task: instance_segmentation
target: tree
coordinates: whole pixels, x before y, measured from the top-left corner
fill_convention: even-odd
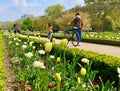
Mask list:
[[[32,19],[28,17],[29,18],[27,18],[24,20],[22,26],[21,24],[21,29],[25,30],[29,29],[27,30],[32,30],[33,28],[33,23]]]
[[[80,10],[81,6],[80,5],[76,5],[74,8],[75,12],[78,12]]]
[[[117,2],[119,0],[85,0],[83,1],[87,4],[97,2]]]
[[[92,2],[96,2],[98,0],[84,0],[85,4],[88,4]]]
[[[65,9],[65,7],[59,4],[52,6],[48,6],[45,11],[45,15],[49,16],[54,15],[61,12]]]
[[[103,30],[106,31],[114,31],[115,30],[115,26],[114,21],[110,16],[106,16],[104,20],[103,21]]]
[[[0,24],[0,30],[4,29],[3,28]]]
[[[46,30],[46,27],[48,22],[48,18],[46,17],[41,17],[39,18],[34,20],[34,28],[35,30],[44,31]]]

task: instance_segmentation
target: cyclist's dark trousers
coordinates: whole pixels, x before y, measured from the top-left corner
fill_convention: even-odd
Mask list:
[[[76,34],[77,41],[79,41],[80,43],[82,36],[82,31],[79,29],[77,29],[75,30]]]

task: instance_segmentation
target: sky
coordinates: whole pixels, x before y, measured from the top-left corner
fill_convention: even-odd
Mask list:
[[[44,13],[45,9],[49,6],[52,6],[58,4],[63,5],[65,7],[65,11],[66,10],[70,9],[76,6],[77,5],[84,6],[84,0],[0,0],[0,20],[1,22],[10,21],[14,21],[21,18],[21,16],[25,14],[29,15],[33,15],[35,17],[44,15]]]

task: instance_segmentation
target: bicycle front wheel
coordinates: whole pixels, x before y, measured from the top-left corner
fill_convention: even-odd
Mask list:
[[[78,40],[76,36],[78,35],[78,36],[80,35],[76,32],[75,31],[72,35],[72,43],[74,47],[75,45],[75,47],[79,45],[79,38]]]
[[[64,37],[67,38],[68,41],[67,44],[70,42],[70,32],[68,32],[64,34]]]

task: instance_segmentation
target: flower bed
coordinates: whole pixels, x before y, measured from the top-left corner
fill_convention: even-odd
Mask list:
[[[3,49],[3,43],[2,34],[0,34],[0,91],[4,91],[4,79],[3,81],[4,77],[4,62],[3,64],[4,60],[4,49],[3,51],[4,47]]]
[[[66,47],[66,40],[61,40],[60,44],[55,48],[58,48],[58,49],[53,48],[54,43],[49,42],[47,43],[38,43],[31,41],[29,37],[27,40],[22,40],[17,38],[17,37],[13,35],[8,37],[8,46],[11,50],[10,52],[11,58],[11,62],[14,68],[16,74],[18,74],[18,78],[17,81],[19,85],[18,84],[18,88],[19,90],[38,91],[49,91],[47,90],[54,91],[54,90],[61,91],[68,91],[68,89],[74,91],[83,91],[87,90],[98,91],[105,91],[109,90],[116,91],[117,88],[112,86],[114,83],[115,82],[110,83],[108,80],[104,85],[102,79],[97,77],[96,78],[96,73],[98,73],[99,72],[95,70],[91,70],[92,62],[90,58],[88,61],[88,59],[81,56],[83,58],[79,59],[77,53],[73,51],[73,57],[68,58],[67,55],[64,50],[68,49]],[[58,47],[62,48],[63,49],[61,52]],[[38,41],[40,40],[35,40]],[[77,66],[77,71],[76,69]]]

